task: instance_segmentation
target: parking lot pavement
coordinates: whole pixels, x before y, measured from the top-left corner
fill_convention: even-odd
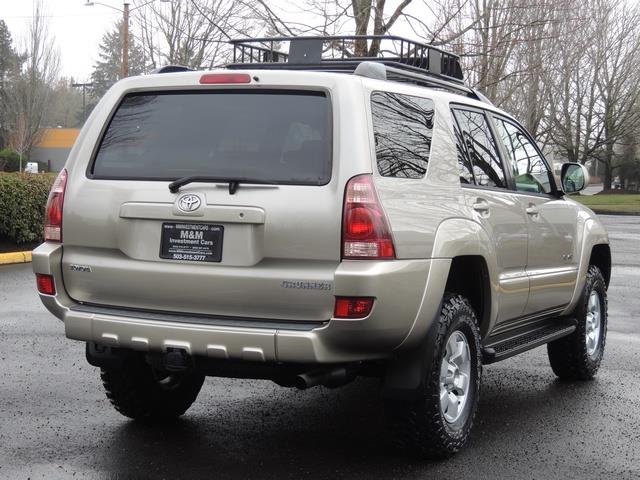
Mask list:
[[[470,446],[451,460],[435,463],[411,459],[389,447],[383,425],[378,386],[374,380],[360,380],[339,390],[316,388],[305,391],[285,389],[265,381],[208,379],[197,402],[182,419],[165,426],[141,425],[121,417],[110,406],[101,389],[97,370],[85,364],[83,344],[64,339],[62,325],[39,304],[30,265],[0,266],[0,479],[57,478],[257,478],[356,478],[523,478],[640,479],[640,339],[638,324],[640,314],[640,222],[638,217],[602,217],[611,233],[614,267],[609,296],[610,320],[606,356],[596,381],[581,383],[558,382],[549,368],[544,347],[486,368],[479,410]]]

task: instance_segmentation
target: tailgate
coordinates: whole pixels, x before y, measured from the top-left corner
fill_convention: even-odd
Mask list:
[[[63,225],[63,272],[65,288],[74,300],[93,304],[176,312],[301,321],[325,321],[333,315],[333,275],[340,260],[340,237],[343,184],[332,178],[332,121],[329,94],[312,91],[219,89],[211,90],[140,93],[126,95],[113,115],[86,173],[75,170],[66,189]],[[179,178],[205,175],[219,180],[189,183],[173,194],[167,184]],[[240,179],[235,192],[226,179]]]

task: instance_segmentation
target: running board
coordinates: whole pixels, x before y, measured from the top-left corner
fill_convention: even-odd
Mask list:
[[[539,324],[533,328],[529,326],[500,334],[493,337],[489,337],[485,339],[485,344],[482,349],[483,364],[488,364],[503,360],[510,357],[545,344],[571,334],[575,331],[577,323],[575,319],[569,318],[555,318],[547,320],[544,324]]]

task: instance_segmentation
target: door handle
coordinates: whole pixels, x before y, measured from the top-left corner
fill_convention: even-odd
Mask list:
[[[475,203],[473,203],[472,208],[477,211],[480,212],[488,212],[489,210],[489,203],[485,200],[481,198],[477,198]]]
[[[539,212],[536,206],[534,205],[530,205],[530,206],[525,209],[527,210],[525,210],[528,215],[535,216],[539,214]]]
[[[489,202],[488,202],[483,198],[476,198],[475,202],[472,206],[475,211],[485,216],[489,215]]]

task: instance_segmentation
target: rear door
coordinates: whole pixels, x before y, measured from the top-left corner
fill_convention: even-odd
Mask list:
[[[332,112],[329,91],[243,88],[244,89],[172,90],[129,93],[123,97],[102,133],[86,171],[75,168],[66,193],[63,226],[63,271],[66,290],[77,301],[92,304],[198,314],[305,321],[330,319],[333,306],[332,279],[340,257],[340,235],[343,186],[332,173]],[[169,183],[185,176],[217,176],[221,181],[195,182],[182,186],[176,194],[169,191]],[[240,179],[235,186],[223,179]]]
[[[541,153],[525,130],[512,121],[502,117],[494,117],[497,134],[504,148],[505,155],[513,173],[517,200],[526,212],[529,236],[526,272],[530,283],[530,291],[525,314],[560,311],[569,303],[573,294],[577,277],[579,255],[576,249],[576,241],[578,216],[575,207],[555,194],[555,184],[552,172]]]
[[[502,323],[522,315],[528,294],[528,278],[525,271],[527,256],[527,226],[522,207],[509,187],[509,172],[505,170],[501,162],[497,144],[484,111],[469,107],[455,106],[453,110],[454,118],[454,128],[458,152],[459,175],[466,203],[473,213],[475,221],[479,223],[495,243],[496,260],[498,271],[498,287],[497,292],[499,309],[496,323]]]

